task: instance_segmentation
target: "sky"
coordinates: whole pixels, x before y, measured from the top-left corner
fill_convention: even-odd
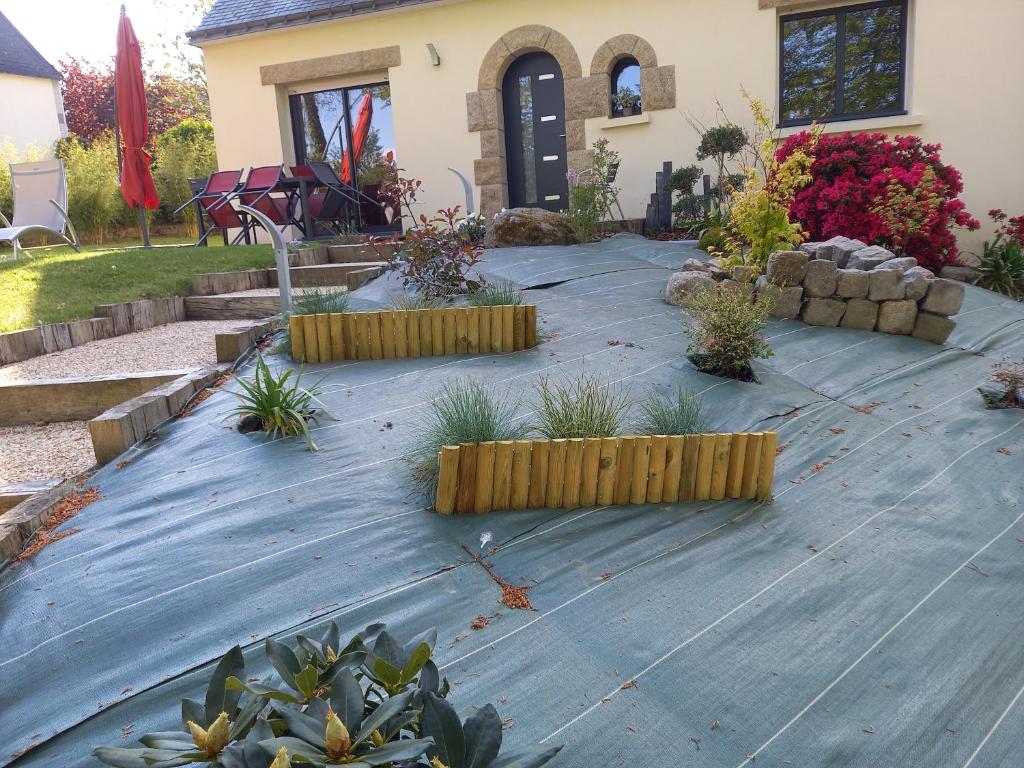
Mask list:
[[[0,0],[0,10],[55,67],[61,59],[71,56],[96,62],[113,57],[118,18],[122,0]],[[147,57],[162,65],[168,60],[161,53],[161,37],[181,35],[198,24],[198,19],[183,9],[190,3],[176,3],[171,0],[125,0],[127,12]]]

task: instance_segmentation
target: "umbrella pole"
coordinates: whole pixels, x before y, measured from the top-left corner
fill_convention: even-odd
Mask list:
[[[138,211],[140,226],[143,242],[143,247],[151,247],[144,207],[140,204],[138,207]]]

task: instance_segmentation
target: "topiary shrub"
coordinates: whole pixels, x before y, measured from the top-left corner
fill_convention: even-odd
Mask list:
[[[814,140],[810,132],[802,132],[788,138],[778,151],[778,158],[783,159],[800,150],[812,156],[811,183],[797,192],[790,206],[791,217],[801,223],[813,240],[819,241],[840,235],[887,247],[899,253],[915,257],[921,265],[936,271],[946,264],[955,263],[958,252],[953,227],[976,229],[981,225],[970,214],[959,196],[963,188],[960,172],[940,160],[940,145],[923,143],[919,137],[906,136],[891,138],[882,133],[822,135]]]
[[[701,372],[746,381],[757,381],[751,363],[756,359],[765,359],[773,356],[773,352],[761,332],[775,303],[769,296],[755,297],[720,284],[691,296],[689,309],[683,325],[691,341],[687,349],[688,358]]]

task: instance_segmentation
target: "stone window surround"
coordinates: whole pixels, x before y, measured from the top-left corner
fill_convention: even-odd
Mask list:
[[[508,205],[508,185],[501,87],[504,74],[515,59],[526,53],[542,51],[552,54],[562,69],[565,93],[567,161],[570,170],[579,171],[589,167],[592,152],[587,149],[586,122],[587,118],[608,118],[610,114],[610,75],[614,62],[626,55],[633,55],[641,65],[641,82],[645,112],[675,107],[675,66],[658,67],[654,50],[647,42],[634,35],[620,35],[602,44],[592,62],[589,76],[585,76],[576,49],[566,37],[552,28],[541,25],[526,25],[509,31],[493,44],[485,55],[478,76],[478,89],[467,94],[468,131],[480,134],[481,158],[474,162],[474,181],[481,189],[480,208],[483,215],[490,217]]]

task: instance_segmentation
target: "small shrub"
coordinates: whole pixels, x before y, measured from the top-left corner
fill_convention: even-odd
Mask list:
[[[983,397],[990,408],[1024,408],[1024,360],[1013,360],[1005,359],[993,366],[990,376],[990,385],[980,390]]]
[[[722,226],[709,226],[701,233],[698,245],[700,249],[710,253],[720,253],[724,251],[727,246],[728,240],[725,230]]]
[[[728,194],[731,190],[729,181],[731,176],[726,173],[726,160],[733,158],[746,148],[749,140],[746,132],[740,127],[727,121],[725,124],[700,129],[701,135],[701,141],[697,149],[696,156],[698,160],[713,159],[717,170],[717,180],[715,186],[721,204],[726,205],[728,198]]]
[[[445,385],[441,392],[430,402],[428,412],[416,429],[413,440],[413,446],[405,458],[413,465],[413,475],[425,494],[431,499],[435,497],[438,478],[438,454],[441,447],[472,443],[523,439],[530,429],[517,414],[521,406],[521,400],[510,395],[498,395],[477,381],[460,380]]]
[[[980,274],[978,284],[1017,299],[1022,293],[1021,288],[1024,283],[1024,216],[1012,217],[1007,220],[1007,216],[1002,210],[994,209],[989,211],[989,215],[997,225],[995,237],[992,241],[986,240],[983,245],[983,252],[978,261],[976,268]]]
[[[118,181],[116,152],[113,137],[106,132],[87,146],[76,138],[65,139],[58,145],[58,153],[65,163],[68,191],[68,213],[78,232],[84,240],[96,244],[102,244],[110,227],[119,221],[127,221],[130,213],[122,198]]]
[[[267,433],[267,438],[272,439],[278,436],[288,437],[302,434],[310,451],[317,450],[309,429],[309,422],[316,420],[312,405],[318,402],[319,388],[315,386],[308,389],[301,387],[301,375],[290,368],[275,376],[260,353],[258,353],[254,376],[251,382],[239,376],[234,379],[243,390],[235,394],[241,403],[230,412],[229,416],[252,417],[259,420],[262,430]]]
[[[468,299],[469,305],[478,307],[489,306],[522,305],[524,296],[523,291],[510,282],[506,281],[489,284],[476,291],[470,293]]]
[[[701,402],[699,397],[690,393],[681,384],[676,389],[673,397],[659,392],[654,392],[639,404],[641,416],[635,428],[638,435],[678,435],[699,434],[707,431],[707,427],[701,416]]]
[[[460,235],[469,242],[475,244],[483,244],[486,234],[486,219],[482,214],[476,213],[468,215],[458,223],[457,228]]]
[[[630,404],[628,393],[603,384],[595,377],[581,375],[566,385],[555,384],[545,377],[535,387],[540,397],[539,403],[534,406],[536,421],[534,429],[548,439],[561,439],[595,437],[610,437],[619,434],[622,428],[624,415]]]
[[[299,315],[325,314],[332,313],[342,313],[347,311],[350,296],[346,290],[334,290],[323,287],[306,288],[300,293],[296,293],[293,297],[292,313]]]
[[[675,169],[666,182],[665,189],[671,193],[678,195],[673,205],[674,226],[679,229],[692,227],[694,223],[705,219],[708,214],[704,198],[694,193],[694,187],[704,174],[704,169],[697,164]]]
[[[558,753],[561,746],[539,746],[502,751],[502,721],[492,704],[474,710],[464,722],[447,699],[451,688],[432,659],[438,633],[433,629],[412,638],[396,638],[380,623],[371,625],[345,642],[336,623],[331,621],[320,641],[299,634],[294,647],[268,638],[264,645],[266,660],[280,678],[280,683],[270,676],[258,682],[245,669],[246,660],[238,644],[227,652],[214,671],[202,702],[183,698],[179,730],[142,735],[143,748],[99,747],[92,754],[107,766],[125,766],[206,764],[246,768],[288,768],[295,765],[401,766],[405,768],[437,768],[442,765],[488,768],[540,768]]]
[[[175,216],[172,212],[193,196],[188,182],[189,178],[204,178],[217,169],[217,162],[212,124],[207,121],[187,119],[156,137],[155,161],[152,169],[154,182],[160,199],[160,209],[163,220],[170,222],[177,220],[185,223],[191,237],[198,237],[198,227],[193,206],[188,206]]]
[[[769,358],[774,354],[761,332],[774,305],[769,297],[761,296],[756,299],[737,291],[717,286],[693,295],[689,312],[683,322],[690,340],[687,352],[689,358],[699,370],[715,375],[747,381],[755,381],[752,365],[753,360]]]
[[[607,139],[600,139],[593,144],[593,158],[591,167],[579,173],[571,171],[568,174],[569,186],[569,207],[565,214],[566,218],[579,242],[586,243],[595,240],[601,221],[618,201],[619,189],[612,183],[611,178],[621,159],[619,154],[611,149]]]

